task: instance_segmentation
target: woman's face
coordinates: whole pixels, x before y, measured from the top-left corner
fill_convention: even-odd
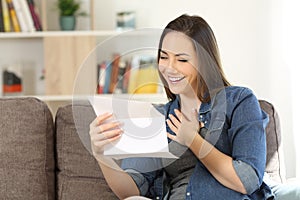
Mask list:
[[[170,32],[164,37],[161,50],[159,61],[159,69],[161,73],[166,81],[171,92],[175,94],[182,94],[186,93],[195,92],[196,94],[197,86],[197,69],[198,63],[196,53],[194,46],[192,42],[185,34],[178,32]]]

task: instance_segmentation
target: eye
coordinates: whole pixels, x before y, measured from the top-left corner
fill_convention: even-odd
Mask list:
[[[161,54],[160,59],[164,60],[168,59],[168,57],[163,55],[162,56]]]
[[[179,62],[188,62],[188,60],[186,59],[178,59]]]

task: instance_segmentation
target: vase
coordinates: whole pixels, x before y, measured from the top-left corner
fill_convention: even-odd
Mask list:
[[[66,31],[70,30],[74,30],[75,29],[76,21],[76,17],[74,16],[60,16],[60,26],[61,30],[66,30]]]

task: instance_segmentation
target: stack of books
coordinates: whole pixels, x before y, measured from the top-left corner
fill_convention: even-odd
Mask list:
[[[159,93],[159,89],[160,81],[156,65],[156,61],[155,56],[143,55],[138,55],[131,57],[121,57],[117,52],[113,57],[112,61],[103,61],[97,65],[98,73],[97,94],[110,94],[112,93],[117,94],[123,93],[136,94]]]
[[[34,2],[34,0],[0,0],[0,32],[27,32],[42,31],[42,27],[41,22],[38,11]]]

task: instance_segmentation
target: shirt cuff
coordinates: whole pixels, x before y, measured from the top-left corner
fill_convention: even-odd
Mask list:
[[[145,196],[147,193],[149,188],[149,184],[146,178],[139,172],[133,169],[125,169],[124,171],[128,173],[132,178],[136,184],[139,190],[141,196]]]
[[[254,169],[248,164],[242,161],[238,160],[233,160],[233,166],[236,172],[245,188],[245,189],[247,192],[247,194],[251,194],[255,191],[260,187],[259,180],[259,179]]]

